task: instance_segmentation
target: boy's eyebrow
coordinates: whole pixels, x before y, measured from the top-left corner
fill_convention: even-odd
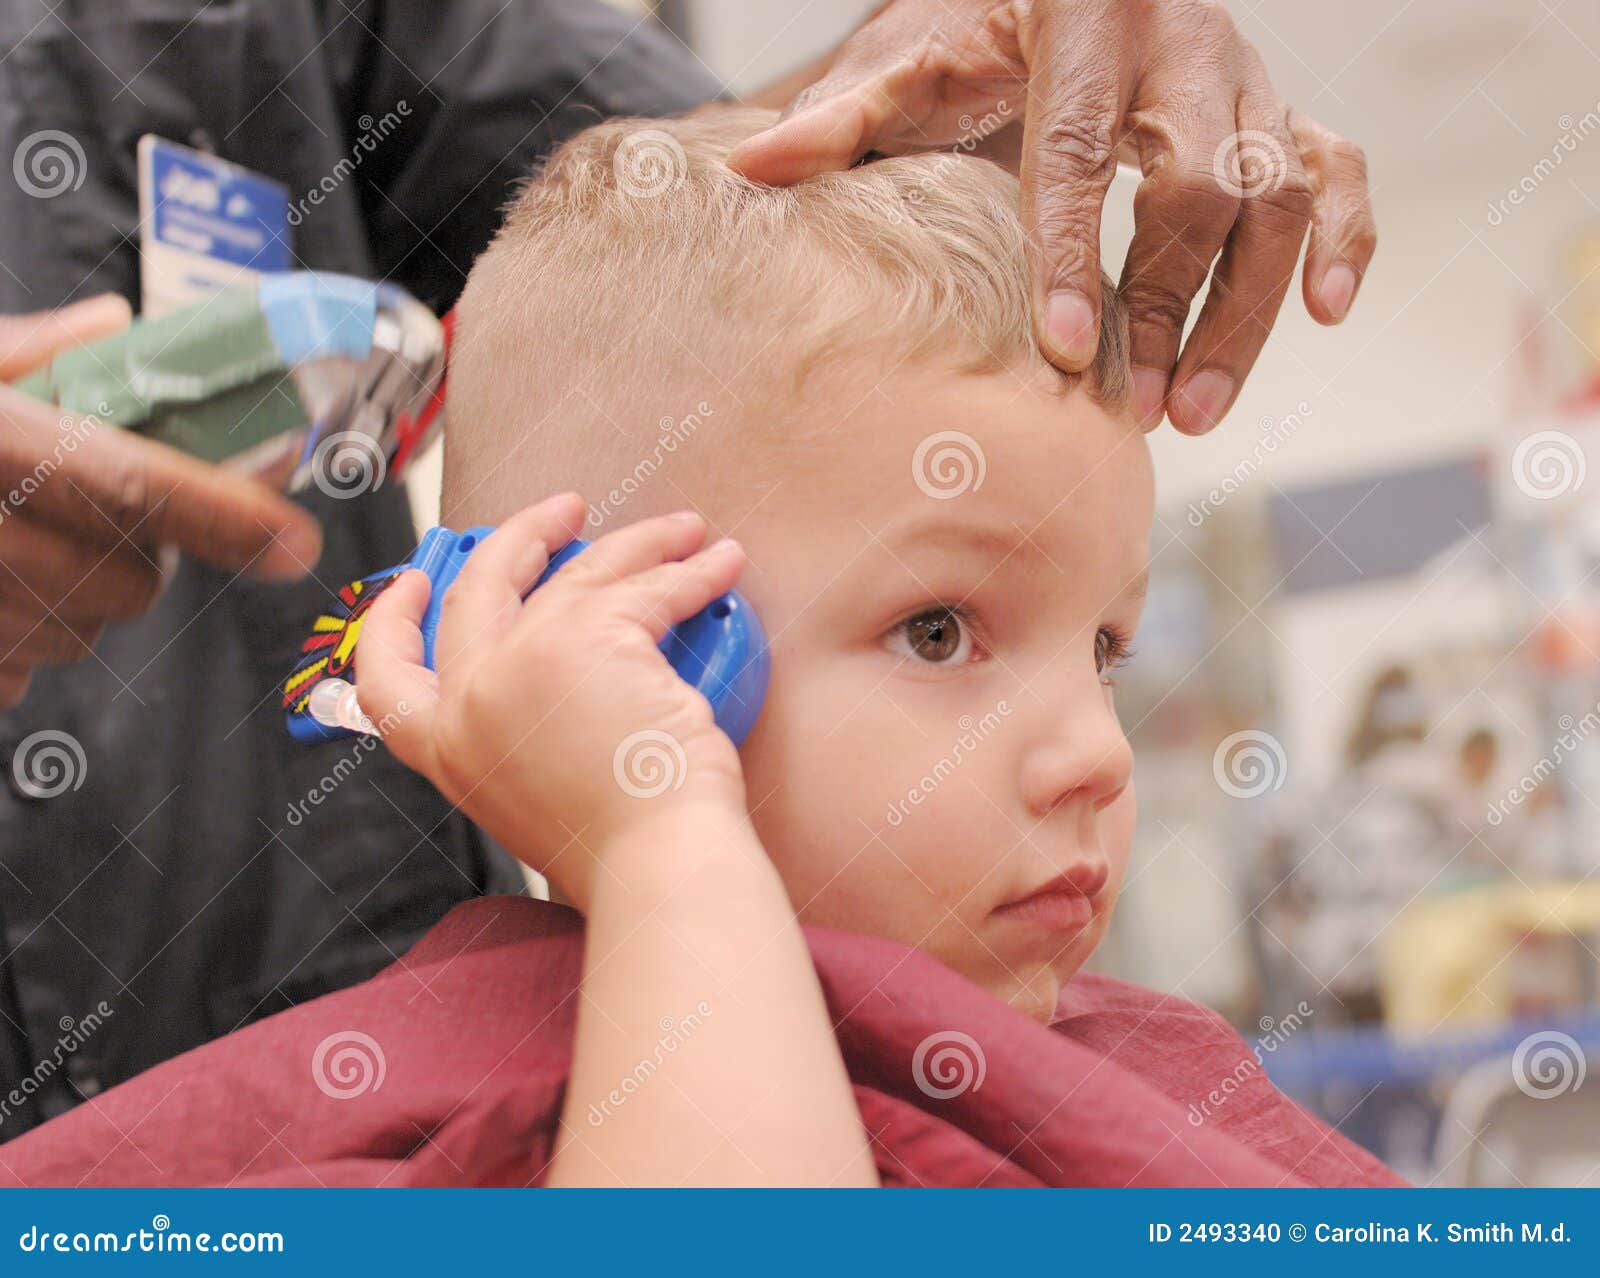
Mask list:
[[[1027,559],[1049,559],[1024,529],[991,524],[953,522],[946,518],[929,518],[914,521],[881,537],[874,537],[895,553],[897,549],[914,543],[918,546],[943,545],[955,550],[976,550],[997,566],[1015,554]],[[1150,571],[1146,565],[1117,595],[1135,604],[1142,602],[1148,594]]]

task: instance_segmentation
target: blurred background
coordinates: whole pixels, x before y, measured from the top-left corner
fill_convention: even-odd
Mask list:
[[[1141,832],[1117,925],[1096,961],[1102,970],[1211,1004],[1238,1025],[1259,1066],[1297,1099],[1422,1183],[1600,1184],[1600,1078],[1583,1085],[1600,1038],[1600,472],[1600,324],[1600,10],[1592,0],[1234,1],[1229,6],[1286,99],[1367,148],[1381,247],[1349,323],[1326,331],[1306,317],[1296,290],[1230,420],[1209,438],[1154,437],[1160,500],[1150,602],[1118,699],[1138,756]],[[825,51],[872,6],[863,0],[677,0],[654,10],[737,96]],[[1121,174],[1110,195],[1102,248],[1114,279],[1131,235],[1132,174]]]

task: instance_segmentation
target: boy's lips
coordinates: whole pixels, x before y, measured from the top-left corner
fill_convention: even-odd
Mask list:
[[[1076,863],[1025,896],[998,907],[994,913],[1000,917],[1041,926],[1053,930],[1080,931],[1091,922],[1098,907],[1098,898],[1109,877],[1109,865],[1103,861],[1086,861]]]

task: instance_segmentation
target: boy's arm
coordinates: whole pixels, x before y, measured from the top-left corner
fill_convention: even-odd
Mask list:
[[[743,812],[708,804],[669,812],[614,839],[589,903],[585,964],[572,1073],[549,1185],[761,1185],[874,1186],[877,1175],[814,968],[783,885]]]

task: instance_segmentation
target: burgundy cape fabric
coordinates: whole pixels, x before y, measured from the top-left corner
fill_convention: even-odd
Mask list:
[[[0,1185],[523,1185],[540,1183],[550,1154],[568,1071],[581,963],[582,919],[564,908],[513,896],[460,904],[400,961],[365,983],[298,1006],[175,1058],[0,1147]],[[1270,1086],[1242,1041],[1214,1012],[1104,977],[1079,976],[1065,990],[1057,1024],[1049,1029],[1015,1012],[924,954],[859,934],[806,930],[885,1185],[998,1185],[1362,1186],[1403,1183],[1374,1158],[1304,1112]],[[983,1067],[961,1073],[939,1055],[958,1035],[978,1045]]]

